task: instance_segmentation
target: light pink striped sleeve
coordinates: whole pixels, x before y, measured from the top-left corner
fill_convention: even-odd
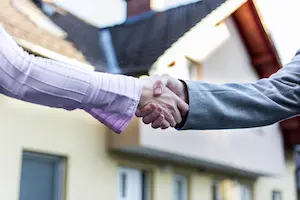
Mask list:
[[[92,81],[98,85],[93,86],[94,90],[91,95],[87,95],[93,99],[89,100],[91,106],[97,102],[106,102],[109,104],[101,108],[97,108],[92,106],[92,109],[84,109],[94,117],[107,126],[112,130],[117,133],[121,133],[126,127],[134,115],[140,98],[141,92],[141,85],[139,80],[135,78],[130,77],[121,75],[116,75],[106,74],[105,76],[101,76],[101,81]],[[99,95],[99,92],[103,94],[104,95]]]
[[[117,133],[121,133],[133,117],[139,101],[142,86],[140,80],[133,77],[96,72],[68,64],[30,55],[17,45],[10,35],[0,26],[0,93],[14,98],[33,103],[56,108],[60,108],[68,110],[83,109],[89,113],[109,128]]]

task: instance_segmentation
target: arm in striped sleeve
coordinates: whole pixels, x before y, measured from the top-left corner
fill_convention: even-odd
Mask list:
[[[69,110],[80,109],[84,109],[115,132],[120,133],[127,125],[133,116],[138,105],[142,87],[140,81],[136,78],[119,75],[114,75],[92,71],[92,70],[80,68],[72,65],[30,55],[17,45],[10,35],[0,25],[0,93],[24,101],[41,105]]]

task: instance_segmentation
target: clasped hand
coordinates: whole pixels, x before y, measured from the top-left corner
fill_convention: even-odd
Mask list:
[[[178,124],[182,122],[183,117],[187,115],[189,108],[187,101],[187,94],[185,86],[182,82],[168,75],[161,76],[151,76],[150,78],[142,79],[142,92],[138,108],[136,112],[136,117],[142,117],[145,124],[151,124],[152,128],[157,128],[166,129],[170,127],[174,127]]]

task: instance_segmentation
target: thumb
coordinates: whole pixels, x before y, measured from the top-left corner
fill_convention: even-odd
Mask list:
[[[153,88],[154,89],[153,93],[155,97],[162,95],[163,91],[163,88],[165,88],[167,83],[167,80],[163,78],[160,80],[158,80],[154,83]]]
[[[161,76],[159,80],[156,80],[153,86],[154,92],[153,90],[153,95],[156,97],[162,95],[163,91],[163,89],[167,87],[169,83],[169,77],[167,76]]]

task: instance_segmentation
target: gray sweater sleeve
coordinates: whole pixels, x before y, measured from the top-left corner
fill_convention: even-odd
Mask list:
[[[234,83],[220,85],[200,82],[186,81],[189,97],[190,110],[182,130],[192,129],[197,130],[202,130],[246,128],[269,125],[294,116],[299,114],[300,110],[300,52],[299,50],[292,60],[275,74],[268,78],[259,80],[255,83],[236,84]]]

